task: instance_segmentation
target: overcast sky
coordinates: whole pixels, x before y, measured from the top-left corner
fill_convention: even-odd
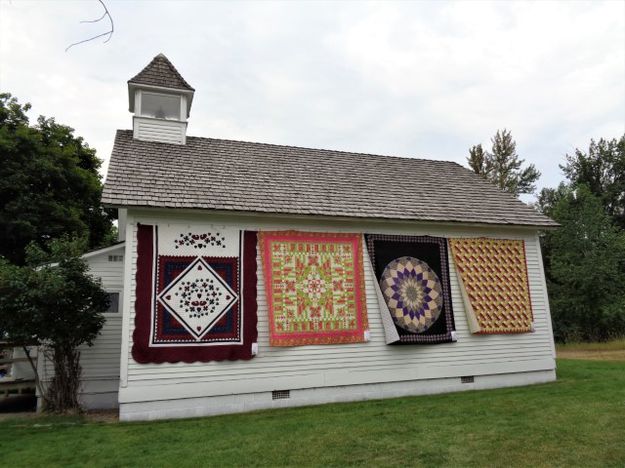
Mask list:
[[[535,164],[543,174],[539,186],[554,186],[562,179],[558,164],[577,147],[586,148],[591,137],[615,138],[625,133],[625,2],[399,2],[192,2],[170,1],[154,2],[106,1],[115,23],[115,34],[106,45],[99,40],[64,50],[68,44],[107,30],[106,23],[79,25],[79,21],[98,18],[102,11],[98,1],[67,2],[0,0],[0,89],[33,104],[32,119],[41,113],[73,127],[107,162],[116,128],[131,128],[126,82],[162,51],[196,90],[189,126],[189,135],[458,161],[465,165],[469,146],[479,143],[487,144],[497,128],[511,129],[520,156]]]

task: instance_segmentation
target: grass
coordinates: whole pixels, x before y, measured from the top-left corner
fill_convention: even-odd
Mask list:
[[[574,359],[605,360],[625,361],[625,337],[607,342],[597,343],[577,343],[557,344],[556,347],[557,354],[559,358]]]
[[[557,382],[537,386],[320,406],[186,420],[143,423],[92,423],[79,418],[32,418],[0,421],[0,463],[4,466],[179,466],[274,466],[279,465],[332,466],[355,465],[398,466],[625,466],[625,363],[612,362],[560,360]]]

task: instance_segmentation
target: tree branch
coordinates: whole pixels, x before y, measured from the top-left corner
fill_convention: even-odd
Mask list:
[[[102,6],[104,10],[104,12],[101,17],[95,20],[84,20],[79,23],[96,23],[102,20],[106,17],[109,19],[110,25],[110,30],[104,33],[96,35],[92,37],[71,44],[64,50],[66,52],[71,48],[77,45],[92,41],[101,37],[109,36],[102,42],[104,43],[109,42],[114,32],[114,24],[113,19],[105,4],[103,0],[98,0]]]
[[[93,20],[86,20],[80,21],[81,25],[83,23],[95,23],[100,21],[106,17],[107,14],[106,7],[105,10],[101,17],[97,19]]]

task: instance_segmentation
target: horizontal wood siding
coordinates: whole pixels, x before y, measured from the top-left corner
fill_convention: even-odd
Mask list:
[[[185,142],[186,122],[182,122],[167,120],[161,120],[148,118],[136,117],[134,119],[135,130],[134,133],[135,138],[148,141],[156,141],[165,143],[182,144]]]
[[[83,382],[83,392],[92,394],[116,392],[119,384],[120,366],[120,356],[122,336],[122,297],[120,297],[120,312],[116,314],[105,314],[106,321],[99,335],[95,341],[92,347],[85,346],[81,347],[81,359]],[[118,248],[99,255],[92,256],[86,259],[91,274],[97,278],[101,278],[104,289],[111,292],[123,292],[123,261],[109,261],[109,256],[123,256],[125,252],[123,243]],[[43,380],[48,380],[54,375],[53,367],[51,361],[45,360],[43,371]]]
[[[553,369],[555,365],[553,343],[536,232],[528,229],[452,227],[367,222],[325,222],[290,219],[283,220],[245,217],[203,217],[196,215],[159,217],[145,213],[136,212],[129,217],[131,237],[127,238],[129,255],[133,255],[129,264],[131,283],[125,316],[128,333],[124,338],[124,346],[128,346],[127,375],[122,375],[121,402],[245,393],[261,391],[408,380],[413,379],[532,371]],[[258,308],[259,354],[250,361],[164,364],[137,364],[129,353],[134,325],[134,296],[136,265],[136,222],[147,223],[184,223],[180,226],[198,228],[202,225],[235,225],[243,229],[297,229],[313,231],[333,231],[446,236],[485,236],[523,239],[526,243],[527,257],[536,331],[528,334],[475,336],[470,335],[452,259],[450,259],[452,299],[458,338],[456,343],[432,345],[390,346],[384,344],[384,334],[370,270],[366,268],[367,304],[371,335],[370,343],[288,347],[269,347],[268,317],[262,269],[258,268]],[[370,262],[365,254],[366,267]]]

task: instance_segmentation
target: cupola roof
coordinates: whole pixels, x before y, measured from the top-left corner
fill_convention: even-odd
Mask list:
[[[180,74],[174,66],[164,54],[160,53],[152,59],[150,63],[135,76],[128,81],[129,84],[145,85],[159,87],[189,91],[195,91]]]

